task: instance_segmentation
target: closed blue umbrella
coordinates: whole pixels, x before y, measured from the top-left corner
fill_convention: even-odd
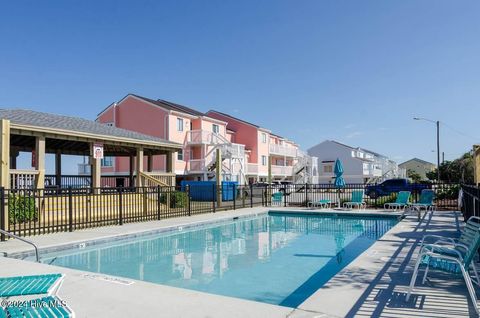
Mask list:
[[[343,178],[343,174],[344,170],[343,171],[343,166],[340,160],[337,157],[335,164],[334,170],[335,176],[335,180],[334,184],[336,188],[343,188],[346,186],[345,182]]]
[[[343,166],[340,160],[337,157],[335,164],[334,170],[335,176],[335,180],[334,184],[337,189],[337,205],[339,209],[340,207],[340,188],[344,188],[346,186],[345,181],[343,178],[343,174],[344,170],[343,171]]]

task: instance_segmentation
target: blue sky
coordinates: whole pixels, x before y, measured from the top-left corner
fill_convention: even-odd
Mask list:
[[[435,163],[435,126],[430,123],[411,120],[414,115],[442,121],[441,146],[447,159],[452,159],[471,148],[472,144],[480,141],[478,122],[480,115],[480,1],[413,0],[391,1],[279,1],[84,1],[3,1],[0,8],[0,106],[27,108],[94,119],[105,106],[131,92],[154,98],[167,99],[205,111],[213,108],[249,120],[296,141],[305,149],[325,139],[333,139],[386,154],[400,162],[416,156]]]

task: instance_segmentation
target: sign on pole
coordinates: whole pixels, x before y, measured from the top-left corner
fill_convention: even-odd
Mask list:
[[[95,143],[93,146],[93,158],[96,159],[103,159],[104,157],[104,155],[103,144]]]

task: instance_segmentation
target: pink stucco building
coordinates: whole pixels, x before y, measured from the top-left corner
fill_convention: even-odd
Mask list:
[[[160,99],[156,100],[132,94],[129,94],[119,101],[110,105],[98,114],[97,121],[102,123],[135,131],[183,144],[183,150],[174,155],[174,169],[179,179],[196,180],[209,180],[215,177],[216,154],[218,149],[222,156],[222,175],[224,180],[238,181],[240,183],[267,181],[270,167],[272,180],[285,181],[301,181],[302,162],[299,158],[299,154],[303,154],[295,143],[274,134],[269,130],[234,117],[214,110],[204,113],[188,107]],[[102,173],[115,175],[128,173],[129,165],[128,158],[105,158],[102,162]],[[145,164],[152,171],[164,171],[166,166],[166,158],[162,156],[155,156],[149,160],[146,159]]]

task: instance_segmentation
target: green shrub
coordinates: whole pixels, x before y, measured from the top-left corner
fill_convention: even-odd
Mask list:
[[[17,223],[21,223],[31,221],[35,221],[37,218],[37,211],[34,198],[11,194],[9,197],[8,204],[9,218],[9,222],[14,224]]]
[[[437,200],[450,199],[457,199],[460,187],[460,185],[453,185],[447,188],[439,188],[436,192],[436,198]]]
[[[179,191],[175,191],[170,193],[170,208],[182,208],[187,206],[188,198],[187,194],[184,192]],[[167,204],[167,199],[168,195],[167,193],[163,193],[160,199],[160,203]]]

